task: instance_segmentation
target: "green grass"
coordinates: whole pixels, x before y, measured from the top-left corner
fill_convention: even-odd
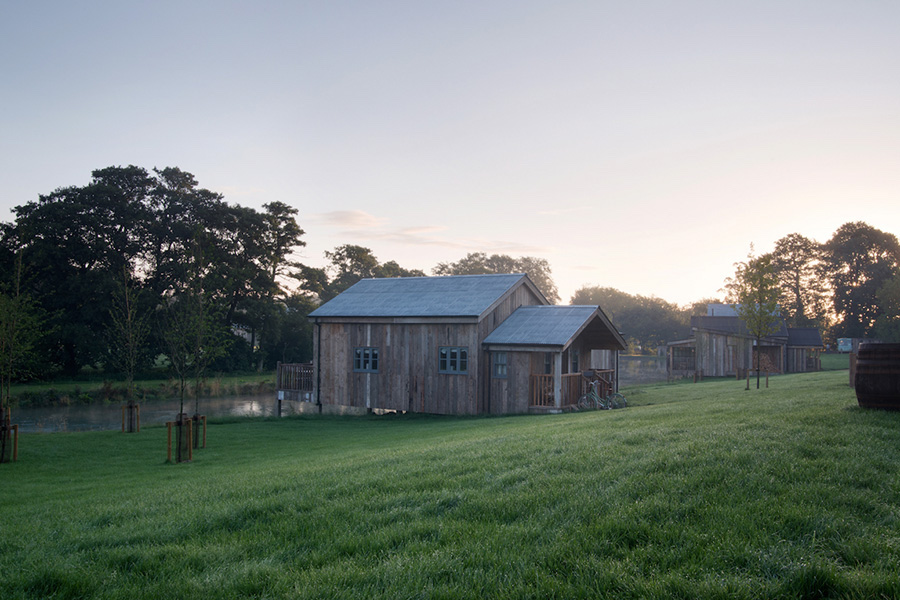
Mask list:
[[[900,598],[900,414],[859,410],[843,371],[772,377],[769,389],[744,391],[744,381],[722,380],[698,384],[648,386],[626,390],[631,406],[624,410],[526,417],[464,419],[412,416],[226,421],[209,427],[209,445],[191,464],[165,465],[165,428],[148,429],[134,436],[114,432],[22,435],[19,463],[0,465],[0,588],[3,598],[375,598]]]
[[[821,355],[821,365],[823,370],[845,370],[849,369],[850,354],[828,353]]]

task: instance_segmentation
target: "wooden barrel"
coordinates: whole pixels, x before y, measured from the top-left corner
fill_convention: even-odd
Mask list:
[[[888,344],[865,342],[859,345],[856,364],[855,389],[859,405],[864,408],[873,408],[891,410],[900,410],[900,344]]]

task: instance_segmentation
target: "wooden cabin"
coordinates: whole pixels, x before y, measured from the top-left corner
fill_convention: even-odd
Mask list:
[[[760,352],[760,371],[776,374],[815,371],[820,369],[819,353],[823,345],[821,335],[816,328],[787,328],[783,319],[779,321],[777,330],[762,339],[758,348],[754,337],[731,306],[714,304],[708,307],[708,315],[691,317],[692,335],[690,339],[673,342],[667,345],[667,363],[670,377],[690,376],[694,374],[701,374],[705,377],[742,376],[756,368],[756,353]]]
[[[556,411],[575,404],[591,379],[600,379],[610,391],[618,389],[617,356],[625,347],[625,341],[598,306],[552,306],[525,274],[480,275],[370,279],[363,280],[309,314],[314,326],[313,401],[321,405],[351,406],[358,409],[468,415],[522,413],[541,410]]]

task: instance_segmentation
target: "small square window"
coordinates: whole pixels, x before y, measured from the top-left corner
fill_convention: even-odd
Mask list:
[[[463,374],[467,373],[468,365],[468,347],[439,347],[439,372],[450,374]]]
[[[356,372],[364,372],[377,373],[379,369],[379,349],[376,347],[359,347],[354,350],[353,370]]]

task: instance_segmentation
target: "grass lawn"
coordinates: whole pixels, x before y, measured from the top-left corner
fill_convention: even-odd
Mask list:
[[[821,365],[823,370],[849,370],[850,354],[846,353],[842,354],[838,353],[826,353],[821,355]]]
[[[151,428],[132,436],[114,432],[22,435],[19,462],[0,466],[0,597],[9,598],[734,598],[900,598],[900,414],[860,410],[843,371],[772,377],[769,389],[744,391],[744,381],[720,380],[694,384],[647,386],[626,391],[632,405],[626,410],[558,415],[468,419],[412,416],[225,421],[209,427],[209,445],[191,464],[165,465],[165,428]]]

